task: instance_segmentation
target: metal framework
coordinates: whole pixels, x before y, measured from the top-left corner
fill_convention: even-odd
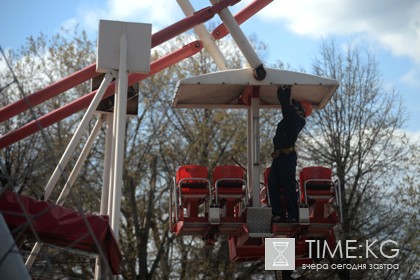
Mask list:
[[[220,72],[182,80],[178,84],[173,100],[173,107],[243,109],[248,111],[247,125],[248,129],[247,135],[248,157],[246,179],[226,176],[213,184],[208,178],[189,176],[175,180],[171,192],[171,230],[178,235],[183,234],[203,235],[211,246],[219,234],[229,234],[231,257],[232,261],[259,259],[264,255],[264,237],[273,236],[289,236],[309,230],[311,217],[306,217],[306,223],[301,225],[270,225],[271,208],[260,206],[260,173],[259,112],[260,108],[279,108],[274,92],[278,85],[294,85],[294,98],[310,101],[316,108],[322,109],[338,86],[338,82],[328,79],[300,73],[265,68],[239,26],[273,0],[255,0],[233,17],[228,8],[241,0],[210,0],[212,5],[198,11],[194,9],[188,0],[177,0],[186,17],[178,22],[156,33],[151,36],[151,48],[155,47],[188,30],[194,28],[199,40],[194,41],[171,53],[150,63],[150,73],[128,73],[126,64],[127,50],[127,38],[122,35],[118,54],[120,63],[118,69],[108,69],[99,88],[70,103],[0,137],[0,149],[3,149],[83,109],[87,110],[45,188],[44,200],[48,199],[95,112],[100,102],[111,95],[116,94],[116,102],[113,113],[105,113],[99,118],[76,163],[56,203],[62,206],[102,124],[106,123],[106,136],[103,181],[100,214],[109,215],[111,227],[117,239],[119,226],[127,96],[127,87],[136,83],[178,62],[199,52],[204,48],[210,53]],[[98,76],[97,64],[93,64],[16,102],[0,109],[0,122],[3,122],[82,83]],[[215,42],[230,33],[250,66],[249,69],[229,70],[225,58]],[[217,13],[224,23],[209,33],[203,23],[213,18]],[[330,222],[318,221],[322,229],[321,236],[329,235],[337,220]],[[102,259],[98,258],[95,279],[103,278],[107,272]],[[26,262],[27,269],[31,267],[41,247],[37,242]],[[194,194],[188,186],[198,181],[205,181],[204,192],[196,189]],[[204,217],[199,216],[196,207],[203,202],[208,203]],[[221,203],[225,203],[229,209],[225,209],[227,214],[223,214],[219,207]],[[239,189],[229,184],[233,182],[240,182]],[[308,209],[307,196],[301,204]],[[307,195],[306,182],[303,191]],[[217,207],[210,205],[214,201]]]

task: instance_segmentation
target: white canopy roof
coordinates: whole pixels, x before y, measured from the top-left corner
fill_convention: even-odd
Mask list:
[[[276,95],[277,87],[281,85],[292,85],[292,98],[299,100],[305,100],[311,103],[314,108],[320,109],[324,107],[339,86],[338,81],[313,75],[290,71],[265,68],[267,74],[264,80],[259,81],[254,78],[252,68],[228,70],[205,74],[200,76],[182,79],[177,84],[172,102],[172,106],[176,108],[229,108],[233,109],[238,108],[247,108],[247,105],[243,104],[240,97],[246,87],[259,86],[260,108],[280,108],[279,102]]]

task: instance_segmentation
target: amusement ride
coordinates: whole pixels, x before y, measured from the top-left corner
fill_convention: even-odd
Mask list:
[[[46,186],[42,201],[9,191],[3,191],[0,198],[0,229],[6,245],[0,255],[5,257],[8,269],[0,274],[25,280],[43,244],[59,246],[71,246],[75,249],[98,254],[95,279],[119,274],[122,255],[118,246],[126,118],[130,111],[130,103],[141,101],[141,95],[129,89],[137,85],[140,89],[142,80],[205,49],[210,54],[219,71],[183,79],[178,82],[172,100],[173,108],[247,110],[247,167],[237,165],[216,166],[212,171],[205,166],[187,163],[177,169],[170,191],[170,231],[177,236],[186,235],[201,236],[206,246],[213,246],[220,235],[228,236],[230,261],[264,260],[265,238],[283,237],[295,239],[295,265],[309,264],[316,261],[308,255],[312,245],[304,240],[323,240],[333,247],[335,243],[334,227],[340,222],[341,200],[339,181],[333,179],[331,167],[309,166],[300,170],[296,190],[299,195],[299,221],[295,223],[272,223],[267,180],[270,169],[261,167],[259,114],[262,109],[281,109],[276,93],[278,87],[286,85],[292,86],[292,98],[310,103],[315,110],[321,110],[326,106],[339,85],[336,80],[297,72],[267,68],[263,64],[239,26],[273,0],[255,0],[234,16],[228,8],[241,0],[210,0],[211,6],[195,11],[189,0],[176,0],[187,17],[151,35],[151,24],[101,20],[99,24],[97,59],[96,63],[0,109],[0,122],[4,122],[86,81],[92,80],[92,91],[78,99],[5,134],[0,136],[0,149],[4,149],[25,138],[82,110],[86,111]],[[99,215],[84,214],[62,206],[104,122],[106,128],[103,185]],[[52,192],[94,114],[101,114],[92,131],[56,202],[48,201]],[[199,39],[154,61],[150,61],[151,49],[192,28]],[[250,66],[242,69],[228,69],[225,57],[215,43],[229,33]],[[27,238],[37,241],[24,265],[21,255],[6,253],[16,244],[8,230],[20,230]],[[223,23],[210,33],[203,24],[217,14]],[[108,101],[111,96],[115,96],[112,104]]]

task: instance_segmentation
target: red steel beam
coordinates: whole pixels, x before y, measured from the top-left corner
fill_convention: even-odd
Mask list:
[[[74,101],[51,112],[19,128],[4,135],[0,139],[0,149],[4,148],[49,126],[76,113],[84,108],[88,107],[97,91],[96,90],[79,98]],[[155,74],[172,65],[199,52],[203,47],[202,41],[197,40],[151,63],[149,74],[132,74],[128,75],[128,84],[131,85],[152,75]],[[115,84],[113,81],[107,89],[103,98],[106,98],[114,94],[115,88]]]
[[[270,3],[274,0],[255,0],[255,1],[251,3],[235,15],[234,17],[239,25],[246,21],[247,20]],[[217,40],[222,38],[226,36],[229,32],[224,24],[222,23],[216,28],[212,31],[212,34],[213,38]]]
[[[82,83],[99,75],[96,71],[96,63],[95,63],[67,77],[44,88],[14,103],[8,105],[0,109],[0,122],[2,122],[33,107],[74,87]],[[212,6],[207,7],[159,31],[152,35],[151,42],[151,48],[155,47],[192,28],[196,25],[210,20],[213,16],[225,8],[234,5],[241,0],[223,0]]]
[[[72,88],[82,83],[99,75],[96,71],[96,63],[78,71],[69,76],[46,87],[27,96],[20,100],[6,106],[0,109],[0,123],[35,106]]]

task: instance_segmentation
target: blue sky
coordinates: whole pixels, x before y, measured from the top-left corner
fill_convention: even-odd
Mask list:
[[[416,0],[369,0],[275,0],[255,16],[241,26],[246,35],[257,35],[259,40],[268,44],[269,52],[268,62],[282,61],[294,68],[303,68],[309,70],[311,62],[318,54],[322,38],[333,36],[341,43],[352,43],[361,45],[371,51],[379,62],[379,69],[386,84],[400,92],[410,117],[406,130],[418,138],[420,134],[420,44],[420,1]],[[44,0],[37,1],[27,0],[2,0],[0,12],[0,46],[4,49],[16,49],[24,44],[28,36],[37,36],[42,32],[49,36],[60,32],[61,27],[79,24],[80,29],[86,30],[92,39],[96,38],[99,19],[104,19],[152,23],[153,33],[183,18],[183,13],[175,0],[155,0],[151,1],[139,0],[74,0],[70,1]],[[210,1],[198,0],[190,0],[196,10],[209,6]],[[231,9],[233,14],[247,5],[252,0],[243,0]],[[219,19],[215,17],[215,21],[219,24]]]

